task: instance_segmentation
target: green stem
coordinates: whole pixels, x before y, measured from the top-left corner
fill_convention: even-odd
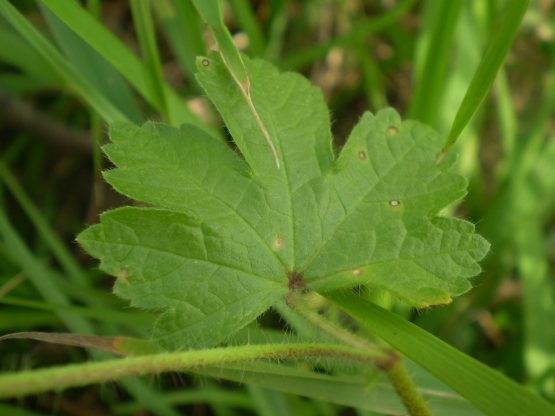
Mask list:
[[[66,388],[106,382],[129,376],[156,374],[171,371],[180,371],[247,361],[266,359],[280,360],[285,359],[313,357],[332,357],[374,364],[383,360],[384,356],[373,351],[339,345],[307,343],[308,344],[268,344],[218,348],[132,357],[123,359],[115,359],[98,362],[78,364],[4,374],[0,375],[0,399],[40,393],[53,390],[59,391]]]
[[[304,301],[300,295],[296,295],[289,303],[290,306],[307,320],[340,341],[357,348],[361,348],[383,357],[374,362],[379,369],[385,372],[407,410],[411,416],[431,416],[431,413],[409,374],[398,353],[393,350],[373,345],[367,340],[358,336],[328,320],[318,313],[310,308]]]

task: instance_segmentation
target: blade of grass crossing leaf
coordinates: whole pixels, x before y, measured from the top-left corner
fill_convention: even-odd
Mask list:
[[[38,6],[46,20],[56,42],[67,58],[77,70],[115,106],[131,120],[137,123],[144,119],[130,91],[128,86],[121,78],[115,69],[100,55],[80,38],[76,35],[55,15],[43,4],[38,1]]]
[[[165,92],[165,85],[159,56],[149,0],[131,0],[131,8],[135,29],[137,33],[142,54],[146,70],[148,84],[152,94],[158,103],[158,107],[163,119],[171,124],[175,122],[169,110]]]
[[[244,64],[239,52],[236,47],[230,34],[224,24],[220,0],[192,0],[197,10],[202,18],[208,25],[212,31],[221,53],[231,74],[236,78],[239,85],[247,86],[248,81],[248,75]]]
[[[234,81],[239,88],[248,106],[274,157],[277,169],[280,169],[281,162],[277,150],[273,141],[253,102],[250,92],[250,82],[246,67],[240,54],[234,43],[232,38],[224,23],[221,8],[220,0],[192,0],[199,13],[211,29],[219,48],[222,59],[226,67]]]
[[[431,125],[435,126],[438,117],[441,100],[445,88],[446,74],[453,47],[453,37],[457,23],[464,1],[460,0],[445,1],[441,0],[426,1],[426,7],[434,8],[433,20],[423,25],[423,30],[431,32],[424,35],[427,47],[422,66],[422,70],[418,72],[420,76],[414,80],[415,89],[409,110],[409,116]]]
[[[69,87],[73,90],[97,112],[106,122],[111,123],[115,121],[124,121],[128,118],[123,114],[81,75],[38,30],[34,27],[6,0],[0,0],[0,13],[17,31],[44,59],[50,63],[53,68],[67,83]]]
[[[494,31],[482,60],[477,69],[454,119],[443,150],[446,152],[456,141],[459,136],[471,119],[485,98],[492,84],[499,69],[503,63],[515,37],[530,0],[508,0],[506,6],[505,11],[498,25]]]
[[[251,56],[256,57],[262,56],[265,48],[265,41],[263,32],[254,13],[250,4],[247,0],[228,0],[229,4],[231,7],[236,20],[239,26],[248,36],[248,44],[247,48]]]
[[[159,110],[159,105],[148,84],[148,76],[142,62],[125,45],[125,44],[87,12],[73,2],[61,2],[53,0],[41,0],[49,9],[80,37],[107,60],[143,97],[148,103]],[[215,130],[208,128],[204,122],[190,111],[186,105],[185,100],[166,84],[165,91],[170,112],[177,125],[188,123],[196,125],[202,129],[210,131],[214,136]]]
[[[379,336],[399,351],[428,371],[471,402],[488,415],[521,416],[525,414],[548,416],[555,414],[555,407],[507,377],[477,361],[395,314],[363,300],[350,291],[326,293],[326,297],[375,334]]]

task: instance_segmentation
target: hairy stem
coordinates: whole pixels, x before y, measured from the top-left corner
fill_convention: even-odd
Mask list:
[[[374,351],[338,345],[308,343],[306,344],[271,344],[228,347],[140,356],[121,359],[115,359],[98,362],[78,364],[12,373],[7,373],[0,375],[0,399],[40,393],[53,390],[59,391],[66,388],[82,386],[110,381],[129,376],[157,374],[170,371],[180,371],[247,361],[266,359],[280,360],[285,359],[313,357],[332,357],[374,364],[385,358]]]
[[[394,350],[374,345],[364,338],[358,336],[338,325],[330,321],[320,314],[312,309],[304,301],[299,294],[289,303],[291,307],[311,323],[345,344],[358,348],[362,348],[366,350],[382,357],[374,362],[379,369],[385,372],[407,410],[411,416],[431,416],[431,413],[415,385],[400,357]]]
[[[396,359],[391,366],[387,368],[383,368],[396,391],[398,395],[401,399],[405,407],[411,416],[431,416],[431,413],[426,404],[416,387],[405,366],[400,359]]]

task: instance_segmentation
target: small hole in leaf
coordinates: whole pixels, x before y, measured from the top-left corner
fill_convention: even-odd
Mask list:
[[[359,151],[358,154],[358,158],[361,160],[365,160],[367,156],[365,152],[363,151]]]
[[[394,199],[389,201],[389,206],[392,207],[397,207],[401,205],[401,202],[398,200]]]
[[[388,135],[395,136],[398,132],[398,128],[394,126],[390,126],[387,131],[390,134]]]
[[[210,63],[209,59],[205,59],[207,58],[203,59],[202,58],[201,64],[202,62],[202,65],[206,67],[210,65]]]
[[[361,270],[358,268],[356,268],[352,270],[352,275],[355,276],[359,276],[361,274]]]

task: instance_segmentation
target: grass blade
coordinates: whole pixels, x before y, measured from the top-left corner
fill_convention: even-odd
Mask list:
[[[443,151],[446,152],[456,141],[485,98],[510,48],[518,30],[521,21],[528,6],[529,0],[508,0],[505,12],[498,26],[494,31],[484,56],[475,73],[461,104],[450,129]]]
[[[0,25],[0,60],[18,68],[23,72],[27,74],[34,79],[49,87],[61,87],[62,81],[55,71],[52,70],[48,62],[41,56],[34,51],[33,48],[20,37],[7,27]],[[5,72],[3,75],[6,76]]]
[[[43,4],[38,1],[38,6],[47,22],[49,27],[56,42],[66,57],[77,70],[112,103],[131,120],[138,123],[145,119],[138,107],[135,99],[131,93],[130,89],[117,72],[108,62],[73,32]]]
[[[417,75],[413,82],[416,87],[410,103],[409,117],[435,126],[439,111],[442,95],[445,89],[445,84],[447,68],[453,47],[453,38],[459,15],[464,4],[463,0],[455,0],[449,1],[437,1],[425,2],[426,6],[434,9],[429,22],[424,22],[421,39],[427,42],[421,71],[417,71]]]
[[[61,2],[53,0],[41,0],[49,9],[73,31],[108,61],[143,97],[149,104],[160,111],[159,105],[148,84],[148,75],[140,60],[114,35],[85,10],[73,2]],[[206,124],[190,111],[181,97],[173,90],[165,84],[165,92],[171,117],[177,125],[184,123],[194,124],[207,131]]]
[[[555,414],[555,407],[503,375],[472,358],[397,315],[362,299],[351,292],[339,292],[327,293],[326,297],[375,334],[382,338],[392,346],[435,376],[471,402],[488,415],[520,416],[526,414],[546,416]]]

